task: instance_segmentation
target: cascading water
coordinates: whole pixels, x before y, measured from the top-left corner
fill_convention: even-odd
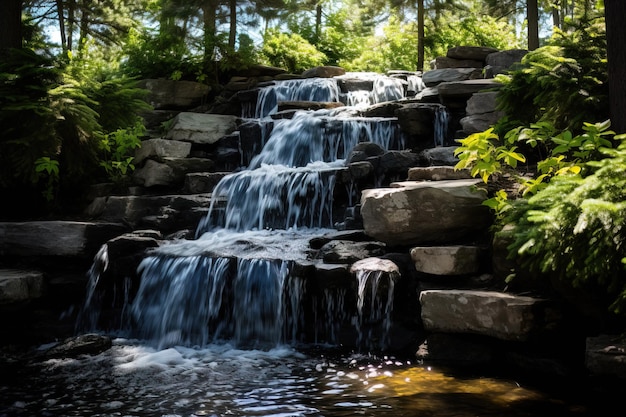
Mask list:
[[[311,259],[308,243],[312,237],[329,232],[333,225],[333,197],[336,172],[344,166],[344,159],[358,142],[373,142],[386,149],[403,149],[404,143],[395,118],[359,118],[348,111],[296,111],[292,118],[273,121],[273,127],[261,151],[251,159],[248,168],[225,176],[213,191],[209,212],[197,227],[195,240],[170,241],[152,252],[140,265],[140,285],[131,303],[124,307],[127,332],[164,347],[177,345],[198,346],[222,340],[246,346],[269,346],[289,342],[297,342],[306,331],[302,327],[315,328],[315,342],[336,343],[339,322],[350,321],[346,309],[346,288],[316,290],[318,295],[309,294],[311,308],[317,312],[307,319],[303,310],[304,296],[310,285],[293,272]],[[288,100],[338,101],[337,81],[332,79],[308,79],[277,83],[261,90],[255,116],[264,117],[276,111],[278,102]],[[369,94],[373,102],[398,99],[402,91],[402,83],[377,77]],[[379,314],[387,314],[391,304],[386,304],[385,311]],[[353,321],[357,327],[364,320]]]

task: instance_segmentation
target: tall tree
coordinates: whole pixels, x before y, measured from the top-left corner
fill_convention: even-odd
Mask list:
[[[424,4],[424,0],[417,0],[417,26],[418,34],[417,38],[418,42],[417,48],[418,48],[416,69],[421,72],[424,68],[424,50],[425,46],[424,43],[425,37],[424,28],[425,24],[424,15],[425,11]]]
[[[2,10],[0,14],[0,51],[12,48],[20,48],[22,45],[21,20],[22,3],[21,0],[4,0]]]
[[[536,50],[539,46],[539,13],[538,0],[526,0],[527,17],[528,35],[528,50]]]
[[[605,16],[607,39],[608,70],[609,76],[609,96],[610,112],[613,130],[619,133],[626,133],[626,50],[623,45],[626,45],[626,32],[622,26],[626,20],[626,2],[623,0],[604,0],[605,8]]]

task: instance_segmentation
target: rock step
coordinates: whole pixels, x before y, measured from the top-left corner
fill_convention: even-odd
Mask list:
[[[479,272],[482,259],[486,251],[484,248],[476,246],[459,245],[461,246],[422,246],[412,248],[410,252],[415,268],[418,272],[436,275],[449,276],[474,274]]]
[[[161,186],[170,187],[181,187],[184,183],[186,174],[193,172],[204,172],[213,170],[215,166],[214,161],[204,158],[180,157],[164,157],[159,160],[147,159],[144,165],[133,173],[133,181],[137,184],[147,187]]]
[[[129,230],[126,225],[118,222],[90,222],[68,221],[33,221],[31,222],[0,222],[0,257],[13,257],[18,256],[38,258],[51,256],[74,257],[91,259],[104,242]]]
[[[165,233],[172,233],[178,230],[189,229],[195,229],[203,216],[207,214],[211,198],[211,193],[202,193],[198,194],[183,194],[148,196],[121,196],[99,197],[95,199],[87,209],[86,214],[91,217],[103,221],[115,221],[130,225],[134,229],[142,228],[155,229]]]
[[[194,194],[211,193],[215,187],[223,177],[229,174],[229,172],[195,172],[185,174],[184,192],[190,194]]]
[[[44,293],[44,276],[42,272],[31,270],[7,269],[0,269],[0,305],[8,304],[27,301],[41,297]]]
[[[421,311],[421,316],[425,329],[433,332],[471,334],[477,334],[510,341],[526,341],[534,335],[554,327],[558,322],[560,317],[548,302],[543,299],[500,292],[490,291],[462,290],[432,290],[422,291],[420,295]]]

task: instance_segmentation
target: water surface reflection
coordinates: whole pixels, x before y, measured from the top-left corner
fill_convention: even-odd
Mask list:
[[[74,359],[60,359],[32,362],[0,386],[0,416],[268,416],[277,417],[300,416],[414,416],[418,417],[505,416],[599,416],[598,410],[579,402],[556,397],[510,380],[486,377],[455,376],[443,370],[404,359],[349,355],[330,358],[320,354],[304,354],[289,347],[268,350],[240,350],[228,345],[214,345],[201,349],[179,347],[157,350],[133,341],[117,339],[111,349],[99,355]]]

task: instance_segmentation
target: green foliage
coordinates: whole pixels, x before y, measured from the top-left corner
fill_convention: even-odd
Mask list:
[[[499,93],[499,108],[508,115],[497,130],[505,131],[514,126],[525,125],[539,121],[548,121],[555,125],[557,129],[578,131],[586,120],[594,123],[604,120],[608,113],[608,80],[606,50],[606,37],[602,18],[583,21],[569,32],[556,30],[548,45],[529,52],[522,60],[520,67],[497,78],[504,84]]]
[[[150,107],[141,99],[146,91],[137,88],[133,80],[102,71],[103,64],[97,72],[92,65],[76,60],[65,66],[25,49],[9,51],[0,63],[0,188],[7,190],[18,190],[25,196],[24,203],[28,205],[39,204],[35,194],[42,195],[48,204],[46,208],[51,209],[60,202],[56,200],[79,194],[83,187],[100,180],[105,173],[100,163],[101,142],[108,132],[135,126],[141,121],[137,113]],[[118,165],[119,170],[128,172],[128,166]],[[15,201],[15,212],[20,214],[19,202]]]
[[[271,65],[284,68],[293,73],[300,73],[307,69],[325,64],[327,59],[325,55],[317,50],[315,47],[299,35],[282,33],[276,30],[271,30],[264,36],[264,44],[261,53],[261,58],[264,59]]]
[[[387,24],[383,29],[383,35],[368,37],[365,41],[361,54],[357,57],[349,61],[343,60],[338,61],[340,65],[351,71],[366,71],[379,72],[383,73],[391,69],[415,70],[417,55],[417,31],[414,23],[403,24],[397,16],[391,16]]]
[[[568,130],[559,132],[551,123],[543,121],[533,124],[528,128],[518,127],[506,133],[502,141],[493,128],[471,135],[464,139],[459,140],[460,145],[454,151],[459,160],[455,167],[457,169],[470,169],[471,176],[480,176],[486,184],[494,174],[508,174],[520,183],[523,195],[536,193],[545,188],[550,180],[556,176],[579,174],[584,163],[596,159],[606,148],[610,148],[614,145],[610,139],[615,133],[609,130],[610,125],[609,121],[594,124],[584,123],[581,135],[574,135]],[[530,177],[517,173],[518,163],[526,163],[529,159],[519,148],[527,149],[541,148],[543,157],[537,162],[534,176]],[[505,196],[501,194],[486,202],[487,205],[497,210],[499,215],[502,208],[507,211],[508,207],[504,202]]]
[[[11,187],[23,184],[35,184],[39,179],[34,169],[36,160],[43,157],[54,158],[61,143],[55,128],[62,116],[58,111],[63,98],[59,90],[61,75],[60,71],[54,68],[52,60],[40,56],[29,50],[10,50],[0,62],[0,187]],[[49,94],[49,91],[56,89],[56,96]]]
[[[520,43],[515,34],[515,29],[505,21],[475,11],[471,12],[464,12],[462,17],[447,10],[441,14],[439,20],[428,22],[425,29],[425,49],[426,61],[433,59],[438,56],[445,56],[449,48],[461,45],[477,45],[502,49],[512,49],[520,47]]]
[[[142,32],[131,30],[124,48],[124,54],[126,58],[121,67],[124,73],[134,78],[166,78],[190,80],[196,80],[198,74],[204,73],[203,56],[194,55],[181,37],[174,33],[160,33],[154,36],[147,31]]]
[[[586,162],[584,171],[589,175],[563,175],[554,177],[546,187],[530,198],[515,201],[506,216],[505,222],[514,226],[514,242],[509,246],[510,253],[533,273],[546,273],[555,278],[566,288],[571,287],[585,290],[591,298],[596,297],[614,313],[624,315],[626,310],[626,228],[626,144],[622,143],[617,149],[601,148],[602,160]]]
[[[141,141],[140,137],[144,134],[145,130],[144,126],[138,122],[134,127],[127,129],[119,129],[105,135],[100,142],[100,149],[103,155],[100,165],[104,168],[110,180],[116,183],[122,183],[135,168],[133,162],[135,149],[141,147]]]

